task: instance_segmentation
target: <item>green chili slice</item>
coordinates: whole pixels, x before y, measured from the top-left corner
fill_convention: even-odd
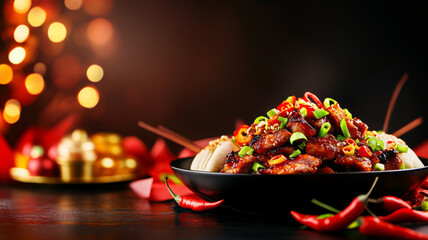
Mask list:
[[[262,121],[267,121],[267,117],[263,116],[258,116],[260,117],[257,117],[254,121],[255,124],[258,124]]]
[[[328,115],[329,113],[329,112],[323,109],[318,109],[313,112],[313,113],[316,118],[319,119],[323,117]]]
[[[288,118],[283,118],[285,117],[278,116],[278,120],[281,122],[280,127],[279,129],[281,130],[285,128],[288,122]]]
[[[258,172],[259,168],[265,169],[265,167],[261,164],[257,162],[256,162],[252,165],[252,169],[254,172]]]
[[[380,163],[376,163],[374,167],[375,170],[380,171],[384,171],[385,169],[385,168],[384,164]]]
[[[331,106],[331,102],[333,103],[332,106],[333,105],[337,104],[337,101],[331,98],[325,98],[323,102],[325,108],[327,108]]]
[[[345,138],[350,138],[351,136],[347,126],[347,124],[345,120],[346,119],[342,119],[340,123],[340,126]]]
[[[349,119],[352,119],[352,115],[349,111],[348,109],[343,109],[345,114],[346,114]]]
[[[252,154],[254,150],[255,149],[250,148],[252,147],[247,146],[243,146],[239,152],[238,151],[238,156],[243,157],[246,155],[252,155]]]
[[[325,122],[320,129],[319,133],[319,137],[325,137],[329,131],[331,127],[331,124],[329,122]]]
[[[307,141],[307,139],[305,135],[303,133],[299,132],[296,132],[292,134],[290,138],[290,142],[292,145],[295,141],[299,140],[303,140],[302,139],[306,141]]]
[[[274,108],[272,109],[267,112],[267,116],[270,118],[274,116],[279,114],[279,111],[276,109]]]
[[[396,149],[398,152],[407,153],[408,151],[408,147],[407,145],[403,145],[397,144]]]
[[[300,114],[304,117],[308,116],[307,115],[307,109],[303,107],[302,107],[299,112],[300,112]]]
[[[298,149],[296,150],[291,154],[290,153],[289,158],[293,158],[301,154],[301,151]]]

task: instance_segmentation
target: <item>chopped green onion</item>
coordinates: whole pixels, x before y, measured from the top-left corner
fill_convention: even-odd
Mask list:
[[[292,145],[295,141],[305,139],[303,140],[307,141],[307,139],[305,135],[303,133],[299,132],[294,132],[291,136],[290,138],[290,142]]]
[[[406,169],[406,167],[404,163],[402,163],[400,167],[400,169]]]
[[[321,127],[319,133],[319,137],[325,137],[326,135],[329,131],[331,127],[331,124],[329,122],[325,122]]]
[[[348,109],[343,109],[345,114],[346,114],[349,119],[352,119],[352,115],[349,111]]]
[[[254,122],[256,124],[258,124],[262,121],[267,121],[267,118],[264,116],[260,116],[256,118]]]
[[[250,148],[252,147],[247,146],[243,146],[239,152],[238,151],[238,156],[243,157],[247,154],[248,155],[252,155],[252,154],[254,150],[255,149]]]
[[[302,107],[299,112],[300,112],[300,114],[304,117],[308,116],[307,115],[307,109],[303,107]]]
[[[375,170],[380,171],[384,171],[385,169],[385,168],[384,164],[380,163],[376,163],[374,167]]]
[[[306,145],[306,142],[302,142],[302,143],[298,145],[298,148],[302,150],[305,149]]]
[[[281,122],[280,126],[280,130],[284,129],[286,126],[288,122],[288,118],[283,118],[285,117],[278,116],[278,120]]]
[[[331,106],[331,104],[329,103],[333,102],[333,105],[338,103],[337,102],[337,101],[331,98],[325,98],[323,102],[324,106],[327,108]]]
[[[279,114],[279,111],[276,109],[274,108],[272,109],[267,112],[267,116],[270,118],[274,116]]]
[[[316,118],[319,119],[329,114],[329,112],[323,109],[318,109],[313,112],[313,113]]]
[[[377,140],[376,146],[376,150],[380,151],[384,149],[384,142],[381,140]]]
[[[261,164],[257,162],[255,162],[252,167],[252,169],[254,172],[258,172],[259,167],[260,168],[265,169],[265,167]]]
[[[408,146],[406,145],[402,146],[404,145],[397,144],[396,149],[398,152],[407,153],[408,151]]]
[[[337,140],[342,141],[344,141],[346,138],[345,137],[341,135],[337,135],[336,139],[337,137]]]
[[[288,96],[286,100],[284,101],[288,102],[292,102],[291,101],[293,98],[293,96]]]
[[[345,120],[346,119],[342,119],[340,123],[340,126],[345,138],[350,138],[351,136],[347,126],[347,124]]]
[[[293,158],[301,154],[301,151],[298,149],[296,150],[291,154],[290,153],[289,158]]]
[[[358,139],[355,140],[357,144],[358,143],[361,141]]]
[[[367,145],[371,148],[373,152],[376,151],[377,147],[377,139],[371,136],[368,137]]]

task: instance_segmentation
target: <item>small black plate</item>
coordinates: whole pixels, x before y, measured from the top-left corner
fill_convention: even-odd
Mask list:
[[[370,197],[375,198],[387,195],[401,196],[417,187],[428,176],[428,167],[413,169],[386,171],[362,172],[348,172],[329,174],[270,175],[238,174],[231,174],[215,172],[194,171],[189,168],[194,157],[174,160],[169,164],[176,175],[188,188],[201,197],[211,201],[224,199],[224,206],[243,212],[270,215],[277,215],[287,213],[291,210],[306,212],[314,210],[314,205],[310,203],[313,198],[340,209],[346,206],[357,195],[364,194],[369,190],[376,177],[380,177]]]

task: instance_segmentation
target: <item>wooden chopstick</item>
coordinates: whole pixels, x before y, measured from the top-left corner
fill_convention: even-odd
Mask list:
[[[399,137],[403,135],[411,130],[415,128],[421,124],[422,124],[423,120],[423,118],[422,117],[418,117],[398,130],[391,135],[393,135],[397,137]]]
[[[201,148],[196,145],[189,140],[174,132],[168,129],[168,130],[156,128],[148,124],[141,121],[139,121],[137,125],[141,127],[162,137],[163,137],[191,150],[195,152],[200,152]]]
[[[386,133],[389,125],[391,115],[395,104],[399,94],[403,86],[407,80],[409,76],[408,73],[404,73],[400,80],[396,86],[394,90],[393,94],[390,100],[383,126],[382,130]]]

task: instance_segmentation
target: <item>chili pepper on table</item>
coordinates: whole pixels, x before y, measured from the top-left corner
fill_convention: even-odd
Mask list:
[[[216,208],[222,204],[224,200],[220,200],[215,202],[209,202],[199,198],[183,195],[177,195],[173,193],[168,184],[168,179],[166,176],[165,181],[166,185],[169,191],[179,206],[185,208],[190,209],[196,211],[203,211],[210,210]]]
[[[291,211],[291,215],[300,223],[318,231],[324,231],[331,232],[343,230],[347,228],[347,226],[359,218],[361,214],[365,211],[366,207],[366,203],[368,202],[368,198],[374,187],[378,179],[377,176],[367,194],[360,195],[354,198],[352,202],[343,210],[333,216],[323,219],[319,219],[317,215],[307,215],[299,213],[295,211]]]
[[[399,209],[405,208],[406,209],[411,209],[411,206],[405,201],[397,197],[393,196],[386,196],[376,199],[369,199],[369,202],[378,204],[382,206],[382,208],[389,212],[393,212]]]
[[[362,218],[361,223],[359,230],[361,234],[380,237],[387,237],[403,239],[416,240],[428,240],[428,235],[423,233],[418,232],[408,228],[396,225],[383,221],[378,218],[371,216],[367,216]]]
[[[397,210],[386,216],[383,216],[379,217],[381,220],[392,223],[396,223],[415,222],[428,222],[428,212],[426,211],[421,211],[407,208],[404,208]]]

